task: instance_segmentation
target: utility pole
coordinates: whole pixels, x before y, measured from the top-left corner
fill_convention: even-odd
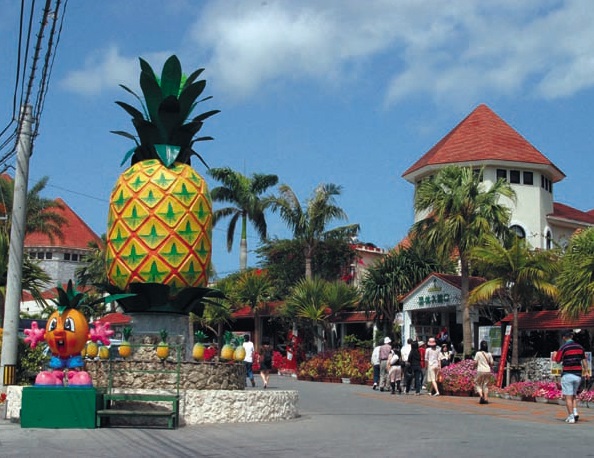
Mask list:
[[[29,163],[32,145],[32,109],[30,105],[23,105],[21,109],[21,121],[17,147],[17,161],[15,173],[13,203],[6,290],[4,323],[0,364],[2,368],[3,377],[2,382],[3,387],[16,384],[16,367],[18,348],[18,336],[20,313],[20,304],[22,289],[22,270],[25,232],[26,202],[28,187]]]

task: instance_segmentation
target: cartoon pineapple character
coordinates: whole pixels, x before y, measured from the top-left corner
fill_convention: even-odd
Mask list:
[[[195,343],[193,347],[192,355],[195,360],[199,361],[204,359],[204,355],[205,347],[203,343],[206,337],[205,333],[201,331],[196,331],[194,334],[195,339]]]
[[[157,357],[161,359],[161,360],[165,360],[169,355],[169,345],[167,342],[168,333],[165,329],[161,329],[160,332],[161,341],[158,343],[156,351]]]
[[[224,344],[222,348],[221,347],[220,358],[223,360],[233,360],[234,350],[233,346],[231,344],[233,337],[232,332],[226,331],[223,338],[224,340]]]
[[[243,348],[243,344],[244,340],[243,337],[236,337],[235,340],[235,348],[233,356],[234,361],[243,361],[246,355],[246,352],[244,346]]]
[[[118,349],[118,353],[122,358],[126,358],[130,357],[131,353],[131,348],[129,340],[132,333],[132,328],[128,326],[124,327],[122,332],[123,334],[123,340]]]
[[[209,137],[196,137],[206,119],[220,111],[215,109],[190,118],[195,105],[212,97],[200,98],[206,84],[205,80],[197,80],[204,69],[198,69],[183,81],[181,66],[177,56],[172,56],[164,63],[160,80],[146,61],[140,59],[141,72],[140,85],[144,98],[139,97],[127,87],[121,86],[141,102],[142,112],[125,102],[117,102],[132,118],[138,137],[122,131],[113,132],[133,140],[137,145],[126,153],[123,163],[131,158],[131,165],[118,179],[111,193],[108,220],[106,255],[108,280],[121,291],[131,289],[138,293],[133,284],[164,285],[169,288],[169,297],[173,296],[183,288],[206,288],[211,255],[212,205],[205,180],[189,165],[192,154],[204,161],[192,148],[195,142],[213,139]]]

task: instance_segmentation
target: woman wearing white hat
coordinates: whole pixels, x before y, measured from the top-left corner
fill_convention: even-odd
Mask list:
[[[391,343],[391,339],[388,337],[384,337],[384,344],[380,348],[380,391],[383,391],[388,388],[388,360],[390,356],[392,350]]]

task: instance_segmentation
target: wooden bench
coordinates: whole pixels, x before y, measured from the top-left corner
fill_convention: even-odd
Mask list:
[[[167,420],[166,426],[170,429],[176,429],[179,425],[179,407],[180,395],[179,390],[181,358],[182,347],[178,346],[171,346],[171,351],[175,353],[175,360],[174,369],[168,369],[164,363],[160,368],[160,362],[155,361],[156,369],[131,369],[129,364],[124,366],[125,362],[134,364],[135,360],[123,361],[116,357],[108,361],[108,385],[103,396],[102,407],[96,411],[96,427],[111,426],[110,418],[132,417],[163,418]],[[129,387],[118,385],[118,375],[129,374],[154,374],[161,376],[175,376],[175,389],[157,393],[139,393],[121,392],[117,389],[125,389]],[[152,347],[149,345],[132,345],[133,349],[145,347]],[[146,366],[146,361],[140,361],[140,367]]]

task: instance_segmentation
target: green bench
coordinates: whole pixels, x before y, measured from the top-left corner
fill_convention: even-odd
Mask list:
[[[139,361],[139,369],[130,368],[137,362],[132,359],[123,361],[116,357],[110,357],[108,369],[108,385],[102,396],[103,400],[101,405],[96,412],[96,427],[112,426],[110,420],[114,418],[131,417],[162,418],[166,420],[167,429],[176,429],[179,425],[179,411],[180,395],[179,390],[181,358],[182,347],[178,346],[171,346],[171,351],[175,353],[175,363],[173,369],[168,369],[166,364],[155,361],[156,369],[146,369],[146,361]],[[146,374],[155,374],[159,377],[175,377],[175,389],[157,393],[144,393],[122,392],[117,388],[125,389],[130,387],[119,384],[120,376],[125,374],[132,374],[137,377]],[[152,347],[149,345],[132,345],[133,349],[145,347]]]

